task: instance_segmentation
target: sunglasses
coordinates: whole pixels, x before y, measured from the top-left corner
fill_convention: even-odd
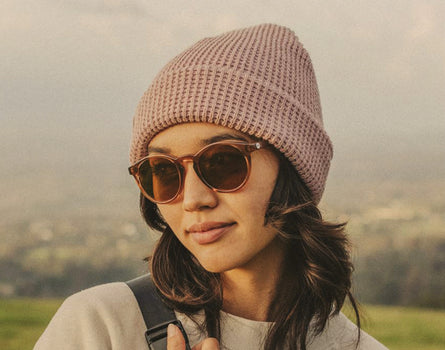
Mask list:
[[[196,173],[203,183],[214,191],[226,193],[236,191],[243,187],[249,178],[251,167],[250,153],[265,147],[265,143],[261,142],[250,143],[241,141],[221,141],[207,145],[195,154],[178,157],[170,155],[149,155],[128,168],[130,174],[133,175],[143,195],[152,202],[163,204],[173,201],[181,192],[184,181],[184,162],[193,162],[193,167]]]

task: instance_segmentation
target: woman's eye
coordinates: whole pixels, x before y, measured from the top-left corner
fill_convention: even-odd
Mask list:
[[[156,164],[153,166],[152,167],[152,172],[154,176],[159,177],[171,176],[175,171],[175,167],[169,164],[162,163],[160,164]]]
[[[216,154],[211,157],[209,162],[210,162],[211,165],[217,165],[225,162],[225,158],[224,154],[220,153],[218,154]]]
[[[230,158],[230,154],[223,153],[221,152],[222,153],[217,153],[211,156],[208,160],[208,167],[212,167],[212,168],[216,167],[220,167],[225,166]]]
[[[153,174],[157,176],[160,175],[162,175],[165,171],[165,166],[163,165],[157,165],[153,167]]]

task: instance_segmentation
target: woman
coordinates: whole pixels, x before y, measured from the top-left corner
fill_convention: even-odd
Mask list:
[[[334,224],[324,221],[317,207],[323,192],[332,154],[332,146],[323,126],[318,90],[310,58],[292,30],[276,25],[266,24],[225,33],[216,37],[203,39],[176,57],[162,69],[140,101],[134,120],[129,169],[141,189],[141,212],[148,225],[163,233],[149,261],[152,279],[167,304],[174,309],[194,349],[386,349],[382,345],[351,323],[340,311],[348,296],[359,321],[359,314],[350,291],[352,270],[344,224]],[[67,299],[37,344],[36,348],[146,349],[143,320],[134,297],[125,283],[113,283],[86,290]],[[171,324],[168,329],[168,349],[185,349],[184,340],[181,332]]]

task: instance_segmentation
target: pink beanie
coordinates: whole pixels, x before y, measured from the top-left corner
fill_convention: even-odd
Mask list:
[[[203,39],[170,61],[159,73],[141,99],[134,117],[130,156],[131,164],[146,156],[148,143],[157,133],[175,124],[191,122],[204,122],[222,125],[265,140],[285,155],[295,167],[311,192],[315,203],[319,202],[323,193],[333,151],[331,142],[323,127],[321,105],[315,76],[309,55],[293,32],[286,27],[270,24],[256,26],[233,31],[214,37]]]

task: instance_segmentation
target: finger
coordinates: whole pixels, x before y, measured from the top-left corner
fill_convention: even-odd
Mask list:
[[[185,350],[185,341],[183,336],[179,328],[172,324],[169,324],[167,330],[167,350]]]
[[[218,350],[220,349],[218,340],[215,338],[206,338],[205,340],[195,346],[192,350]]]

